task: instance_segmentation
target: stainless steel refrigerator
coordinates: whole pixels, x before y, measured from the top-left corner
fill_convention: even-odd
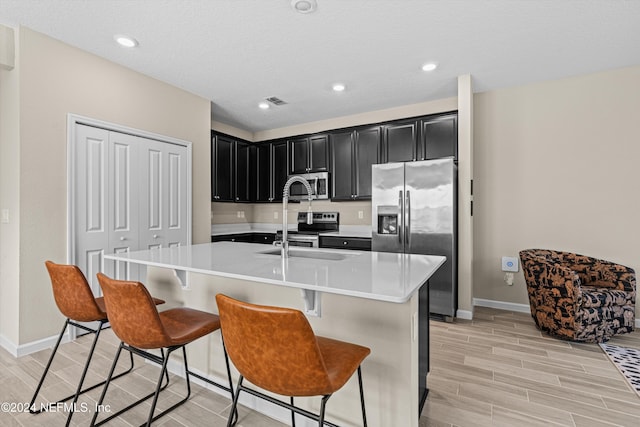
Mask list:
[[[374,165],[372,171],[372,251],[409,253],[446,256],[446,263],[429,279],[429,313],[444,316],[444,320],[452,320],[457,309],[457,246],[456,242],[457,216],[456,210],[457,200],[457,168],[452,157],[442,159]]]

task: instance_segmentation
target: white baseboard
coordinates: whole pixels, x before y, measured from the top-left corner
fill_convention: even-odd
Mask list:
[[[0,334],[0,346],[10,353],[14,357],[18,358],[27,355],[46,349],[54,347],[59,335],[49,337],[21,345],[17,345]],[[61,342],[61,344],[66,343],[70,341],[70,334],[68,329]]]
[[[499,301],[490,300],[474,298],[473,302],[474,306],[478,306],[487,307],[506,310],[513,311],[517,312],[530,313],[530,306],[527,304],[521,304]],[[640,328],[640,318],[636,318],[635,323],[635,328]],[[466,317],[457,316],[463,319],[466,319]]]
[[[473,311],[463,310],[457,310],[456,313],[456,317],[460,319],[471,320],[473,319]]]
[[[530,311],[530,306],[527,304],[522,304],[491,300],[475,298],[474,297],[473,302],[474,306],[479,306],[499,309],[518,312],[529,313]]]

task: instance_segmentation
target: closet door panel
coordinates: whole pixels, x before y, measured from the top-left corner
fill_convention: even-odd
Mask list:
[[[134,251],[139,249],[138,237],[139,211],[138,202],[139,192],[138,188],[139,176],[138,138],[130,135],[113,132],[109,132],[108,179],[108,230],[109,238],[108,253],[120,253]],[[113,266],[113,277],[120,280],[139,280],[137,266],[128,266],[109,261]]]
[[[162,247],[163,234],[163,228],[162,224],[163,218],[163,193],[165,185],[163,181],[164,169],[164,160],[165,154],[162,149],[162,144],[153,141],[140,138],[139,143],[141,156],[140,163],[140,181],[139,185],[140,191],[140,249],[150,249]]]
[[[107,159],[109,136],[109,132],[101,129],[82,125],[78,125],[76,129],[75,174],[73,178],[75,203],[74,209],[72,214],[76,224],[73,233],[75,253],[73,262],[83,271],[95,295],[100,295],[100,289],[95,274],[101,271],[105,271],[103,264],[103,256],[109,243],[108,235],[107,186]]]
[[[166,167],[166,202],[163,207],[165,214],[165,226],[166,234],[165,245],[169,247],[182,246],[187,244],[188,240],[187,213],[188,200],[187,171],[187,161],[188,151],[186,147],[176,145],[166,144],[166,158],[167,162]]]

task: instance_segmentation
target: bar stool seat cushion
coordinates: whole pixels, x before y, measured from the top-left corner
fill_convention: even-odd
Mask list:
[[[179,346],[188,343],[219,329],[220,327],[220,321],[218,315],[184,307],[181,308],[171,309],[158,313],[161,319],[167,333],[171,339],[171,346]]]
[[[323,358],[325,366],[331,385],[330,389],[324,390],[315,390],[311,388],[308,395],[316,395],[327,394],[339,389],[345,384],[365,358],[370,354],[370,349],[356,344],[341,341],[319,336],[316,336],[317,343]]]

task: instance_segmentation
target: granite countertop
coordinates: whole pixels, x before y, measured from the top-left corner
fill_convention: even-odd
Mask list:
[[[291,252],[297,251],[303,255],[338,257],[340,260],[312,258],[292,256],[283,260],[279,254],[279,249],[259,244],[228,242],[218,242],[178,247],[136,251],[128,253],[105,255],[105,259],[131,262],[146,265],[173,269],[179,272],[188,272],[221,276],[288,287],[352,296],[395,303],[405,303],[422,286],[445,261],[445,257],[410,254],[307,248],[291,248]]]

